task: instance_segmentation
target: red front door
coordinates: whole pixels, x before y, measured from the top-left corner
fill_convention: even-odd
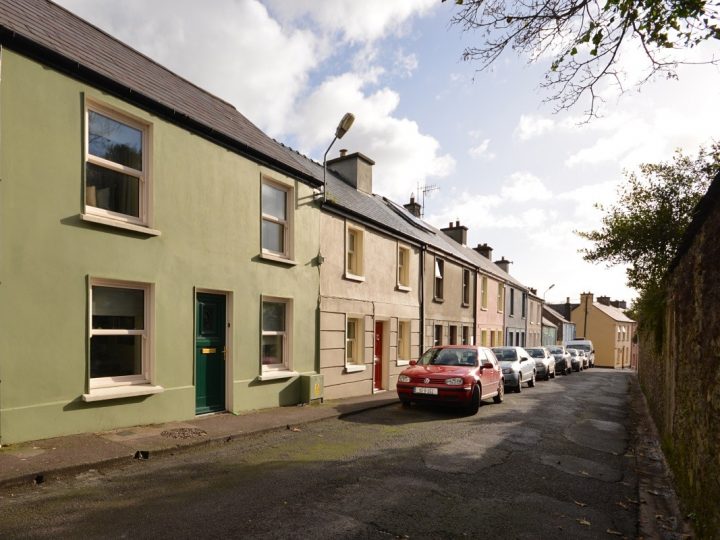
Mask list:
[[[382,389],[382,384],[383,342],[383,322],[376,322],[375,327],[375,336],[374,359],[374,389]]]

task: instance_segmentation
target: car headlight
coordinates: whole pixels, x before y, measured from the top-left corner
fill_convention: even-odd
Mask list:
[[[459,377],[455,377],[453,378],[449,378],[445,381],[447,385],[456,386],[462,385],[464,383],[463,378]]]
[[[408,383],[411,382],[411,378],[409,376],[400,374],[398,377],[398,382],[404,383]]]
[[[512,373],[512,369],[508,367],[504,368],[503,367],[502,371],[504,374],[508,374]]]

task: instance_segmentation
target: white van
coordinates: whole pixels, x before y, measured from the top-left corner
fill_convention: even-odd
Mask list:
[[[565,342],[565,348],[572,348],[580,350],[583,350],[589,359],[589,367],[594,367],[595,359],[595,349],[593,344],[591,340],[583,339],[576,339]]]

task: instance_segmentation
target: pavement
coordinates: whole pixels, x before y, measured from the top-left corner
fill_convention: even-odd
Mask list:
[[[135,459],[155,459],[165,454],[228,442],[236,438],[281,429],[297,429],[304,424],[352,415],[371,409],[398,404],[397,392],[388,391],[366,396],[328,401],[319,404],[283,407],[246,412],[238,415],[224,413],[201,416],[191,420],[117,429],[104,432],[79,434],[0,447],[0,488],[44,483],[63,476],[123,463]],[[691,525],[685,517],[672,485],[672,477],[659,444],[657,431],[638,383],[637,378],[633,376],[630,391],[630,404],[632,419],[636,427],[631,446],[635,454],[639,482],[638,491],[639,513],[638,538],[658,538],[672,540],[688,539],[694,537]]]
[[[124,428],[103,432],[72,435],[5,446],[0,449],[0,487],[8,487],[43,483],[57,477],[117,464],[134,459],[153,459],[165,454],[208,445],[226,443],[236,438],[279,429],[294,429],[298,426],[331,418],[337,418],[359,413],[370,409],[388,406],[399,403],[396,391],[384,391],[372,395],[328,401],[317,404],[282,407],[252,411],[240,414],[224,413],[200,416],[192,420]]]

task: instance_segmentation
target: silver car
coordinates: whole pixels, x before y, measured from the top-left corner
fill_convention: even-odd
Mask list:
[[[534,387],[536,379],[536,368],[535,363],[528,353],[524,348],[516,346],[505,346],[501,347],[493,347],[492,350],[499,361],[504,376],[505,386],[519,393],[522,389],[522,384],[527,383],[528,387]]]
[[[547,347],[534,347],[526,349],[529,354],[535,361],[537,377],[546,381],[551,378],[555,378],[556,372],[556,362],[554,356],[552,356]]]
[[[572,373],[571,355],[564,346],[558,345],[554,346],[550,346],[549,349],[550,353],[554,356],[556,363],[556,372],[561,374],[568,375]]]

